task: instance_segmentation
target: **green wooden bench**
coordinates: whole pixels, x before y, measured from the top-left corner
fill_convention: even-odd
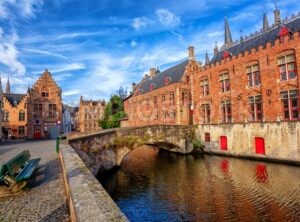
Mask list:
[[[31,155],[30,154],[28,150],[25,150],[14,157],[4,164],[2,166],[0,170],[0,189],[0,196],[2,196],[6,195],[10,193],[14,193],[19,191],[27,184],[27,180],[31,177],[40,160],[40,158],[30,160]]]

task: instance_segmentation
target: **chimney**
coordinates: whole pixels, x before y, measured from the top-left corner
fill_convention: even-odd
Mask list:
[[[263,18],[263,31],[266,31],[269,27],[269,25],[267,15],[268,14],[264,13]]]
[[[274,24],[277,25],[281,23],[280,12],[280,10],[278,10],[277,1],[277,0],[275,2],[274,18]]]
[[[132,83],[132,91],[133,93],[136,89],[136,83]]]
[[[218,49],[217,40],[215,43],[214,54],[215,57],[217,55],[219,51]]]
[[[156,68],[150,68],[150,73],[149,71],[150,75],[150,78],[153,78],[155,76],[156,72]]]
[[[195,47],[191,46],[188,48],[189,60],[191,61],[195,61],[195,57],[194,48]]]

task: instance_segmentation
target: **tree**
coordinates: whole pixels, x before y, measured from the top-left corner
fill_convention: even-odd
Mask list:
[[[121,96],[119,95],[112,95],[110,100],[106,105],[104,115],[104,117],[102,121],[100,121],[100,124],[103,129],[115,128],[120,127],[120,119],[126,117],[126,113],[124,111],[123,104],[123,100]]]

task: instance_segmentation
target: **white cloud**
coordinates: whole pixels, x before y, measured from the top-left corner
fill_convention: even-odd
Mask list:
[[[43,0],[1,0],[0,3],[0,18],[6,18],[4,19],[10,18],[10,15],[16,13],[17,13],[19,17],[23,18],[27,18],[27,19],[35,17],[35,14],[40,8],[43,4]]]
[[[156,10],[155,13],[158,17],[159,21],[163,26],[168,27],[175,27],[179,25],[180,23],[180,17],[177,16],[173,13],[167,9],[161,8],[160,8]]]
[[[132,25],[134,29],[138,30],[142,28],[145,28],[151,23],[153,22],[149,19],[145,17],[137,17],[133,19]]]
[[[132,40],[130,44],[132,48],[134,48],[138,45],[137,41],[133,40]]]
[[[64,91],[62,95],[64,96],[68,96],[79,95],[80,93],[80,91],[78,90],[70,90],[68,91]]]
[[[9,36],[4,34],[2,28],[0,31],[0,63],[1,63],[6,66],[13,72],[18,75],[24,75],[26,71],[26,70],[23,64],[18,60],[19,54],[19,52],[16,46],[16,43],[18,39],[18,37],[14,30],[12,32]]]
[[[24,49],[24,51],[31,52],[39,54],[47,55],[63,59],[67,59],[69,58],[61,54],[51,52],[42,50],[34,49],[30,49],[30,48],[28,49]]]

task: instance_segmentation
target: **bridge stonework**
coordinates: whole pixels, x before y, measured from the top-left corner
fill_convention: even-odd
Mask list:
[[[191,126],[176,126],[157,125],[153,126],[135,127],[121,128],[101,131],[101,132],[85,135],[79,135],[68,138],[68,142],[75,150],[91,171],[93,175],[97,175],[99,171],[111,169],[120,165],[124,157],[133,150],[143,145],[155,145],[162,149],[172,152],[183,154],[190,154],[193,150],[193,142],[195,138],[195,127]]]

